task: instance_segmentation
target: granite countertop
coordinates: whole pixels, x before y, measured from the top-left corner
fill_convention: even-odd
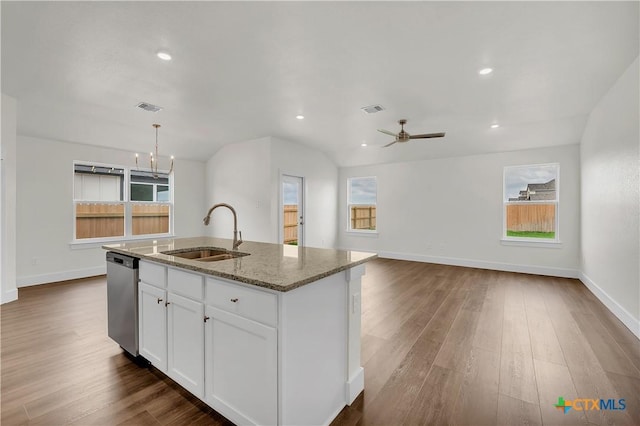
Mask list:
[[[226,260],[207,262],[187,259],[161,253],[168,251],[192,248],[217,248],[231,250],[233,240],[209,237],[195,237],[191,238],[162,239],[104,245],[103,249],[142,259],[156,262],[271,289],[285,292],[364,263],[377,257],[374,253],[305,247],[245,241],[237,250],[248,255]]]

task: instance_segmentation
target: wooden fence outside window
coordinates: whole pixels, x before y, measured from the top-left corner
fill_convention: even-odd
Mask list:
[[[165,204],[132,204],[132,234],[135,235],[157,234],[168,233],[169,231],[169,205]]]
[[[298,205],[284,205],[284,244],[298,244]]]
[[[115,237],[124,236],[125,216],[125,204],[76,203],[76,239]],[[170,204],[132,204],[132,235],[160,234],[169,232],[169,226]]]
[[[538,232],[555,232],[555,204],[513,204],[507,206],[507,231],[513,231]]]
[[[351,229],[358,230],[376,230],[376,206],[352,206],[351,209],[350,219],[351,221]]]

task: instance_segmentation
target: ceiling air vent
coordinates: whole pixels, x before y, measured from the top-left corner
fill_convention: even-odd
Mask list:
[[[136,107],[150,112],[158,112],[162,110],[163,108],[161,107],[150,104],[151,103],[140,102],[140,103],[136,105]]]
[[[365,113],[370,114],[376,113],[384,110],[385,109],[383,106],[379,105],[372,105],[370,106],[362,107],[361,110],[363,110]]]

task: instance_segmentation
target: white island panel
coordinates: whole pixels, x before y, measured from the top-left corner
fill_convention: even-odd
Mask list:
[[[347,378],[347,314],[346,301],[347,287],[346,274],[342,272],[285,293],[281,293],[280,363],[279,368],[281,372],[280,393],[280,425],[328,425],[346,404],[345,385]]]

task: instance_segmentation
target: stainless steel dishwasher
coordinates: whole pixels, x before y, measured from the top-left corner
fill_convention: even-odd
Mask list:
[[[135,357],[138,356],[138,259],[113,252],[106,252],[107,268],[107,291],[108,313],[108,336],[115,341],[126,351]]]

